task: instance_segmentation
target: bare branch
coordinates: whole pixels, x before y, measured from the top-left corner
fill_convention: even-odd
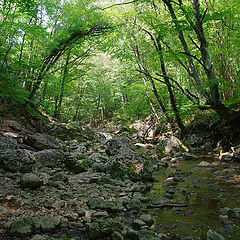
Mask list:
[[[137,2],[139,0],[134,0],[132,1],[126,2],[113,4],[107,7],[103,8],[98,8],[96,9],[102,10],[103,10],[103,11],[113,7],[118,6],[125,5]]]

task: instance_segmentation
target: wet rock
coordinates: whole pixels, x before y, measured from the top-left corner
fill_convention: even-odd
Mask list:
[[[5,150],[0,150],[0,167],[4,168],[13,172],[23,172],[21,173],[31,172],[35,166],[35,161],[31,154],[28,152],[23,150],[17,149],[3,149]]]
[[[225,240],[225,238],[213,230],[210,229],[207,233],[207,237],[206,240]]]
[[[140,219],[146,223],[146,225],[151,226],[154,222],[152,218],[151,214],[142,214],[140,217]]]
[[[27,217],[24,217],[18,220],[13,221],[13,222],[10,227],[10,234],[19,237],[25,237],[31,235],[34,231],[35,229],[34,224],[31,218]]]
[[[213,173],[213,176],[218,177],[222,177],[229,178],[233,177],[236,173],[236,170],[232,168],[228,168],[224,169],[218,170]]]
[[[201,167],[206,168],[212,167],[213,166],[209,163],[205,161],[200,162],[197,166],[197,167]]]
[[[144,226],[146,226],[146,224],[143,220],[139,219],[134,219],[133,224],[132,224],[134,228],[134,229],[138,230],[142,228]]]
[[[41,133],[36,133],[34,134],[28,134],[24,139],[24,143],[28,144],[29,145],[38,150],[51,149],[59,149],[61,147],[59,143],[53,138],[48,135],[40,134]]]
[[[36,189],[41,186],[43,185],[43,181],[34,173],[27,173],[23,175],[20,182],[20,186],[24,189],[27,188],[32,189]]]
[[[6,149],[15,149],[17,146],[17,140],[14,139],[10,137],[5,137],[0,134],[0,148],[1,150]]]
[[[143,229],[139,231],[139,240],[161,240],[168,239],[163,236],[165,235],[158,236],[157,234],[150,230],[146,229]]]
[[[97,220],[93,222],[88,225],[88,233],[89,239],[94,239],[92,240],[99,239],[103,239],[108,236],[109,236],[115,232],[121,232],[122,228],[123,230],[123,225],[120,223],[110,218],[102,220]]]
[[[64,155],[63,152],[60,151],[55,149],[44,149],[44,150],[34,153],[33,155],[35,158],[38,164],[45,167],[57,167],[61,166],[62,160]]]

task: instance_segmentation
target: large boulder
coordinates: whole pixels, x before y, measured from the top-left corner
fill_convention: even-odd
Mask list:
[[[40,166],[49,167],[57,167],[61,166],[62,161],[64,157],[64,153],[60,150],[54,149],[45,149],[37,152],[33,154],[33,155],[37,162]]]
[[[121,136],[107,142],[106,152],[110,159],[105,165],[107,169],[104,169],[114,177],[127,178],[125,177],[135,180],[152,180],[152,176],[153,168],[151,160],[149,159],[147,155],[143,153],[139,153],[135,151],[135,147],[131,141],[131,140],[124,136]]]
[[[15,149],[2,149],[4,150],[0,150],[0,167],[5,168],[3,169],[9,170],[13,172],[23,172],[21,173],[31,172],[35,166],[36,161],[35,160],[34,158],[29,152],[25,150]]]
[[[15,149],[17,146],[17,141],[14,139],[10,137],[5,137],[1,135],[0,136],[0,150],[7,149]]]
[[[176,137],[174,136],[170,136],[172,137],[164,137],[163,140],[162,138],[158,144],[156,149],[158,154],[162,155],[166,155],[171,153],[172,152],[187,152],[189,151],[187,147]]]
[[[29,145],[38,150],[51,149],[59,149],[61,146],[56,140],[48,135],[37,133],[33,134],[28,134],[24,139],[24,143]]]

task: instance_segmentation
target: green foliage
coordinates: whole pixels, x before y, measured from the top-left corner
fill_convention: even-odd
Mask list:
[[[175,80],[171,82],[181,118],[187,122],[194,117],[203,114],[196,108],[204,104],[201,98],[199,87],[193,82],[187,71],[188,67],[187,56],[183,53],[183,48],[178,37],[178,30],[182,31],[191,53],[194,57],[194,63],[203,85],[203,89],[209,91],[214,84],[218,84],[222,101],[229,107],[238,107],[240,94],[239,57],[240,53],[239,40],[239,12],[240,2],[235,0],[201,1],[201,13],[205,14],[203,19],[203,27],[207,39],[212,61],[215,67],[216,78],[208,82],[204,69],[201,64],[201,55],[198,46],[199,42],[194,30],[194,18],[191,1],[184,1],[180,5],[171,0],[177,19],[173,20],[163,1],[155,1],[155,6],[151,5],[151,1],[137,1],[133,4],[115,6],[104,10],[99,9],[110,6],[114,1],[107,2],[91,0],[82,1],[78,0],[61,1],[57,0],[29,0],[25,1],[15,0],[5,1],[1,1],[0,14],[0,99],[9,98],[21,103],[25,103],[43,68],[45,72],[37,93],[33,101],[39,108],[62,121],[79,121],[97,126],[110,121],[125,126],[132,121],[146,118],[152,111],[145,91],[147,90],[156,111],[160,117],[162,114],[148,78],[145,86],[139,71],[139,62],[136,62],[134,35],[139,46],[139,51],[146,68],[151,75],[163,81],[156,73],[161,73],[160,62],[160,56],[150,34],[154,37],[159,37],[162,45],[162,52],[168,75]],[[165,84],[154,79],[156,87],[170,118],[175,118],[169,99],[169,95]],[[90,37],[87,33],[82,39],[74,38],[60,49],[61,45],[75,33],[81,32],[88,33],[93,27],[114,25],[117,27],[103,35],[96,31]],[[177,86],[176,82],[184,89],[199,98],[199,105],[194,106],[181,92],[176,90]],[[48,56],[57,52],[56,57],[48,61]],[[70,48],[69,64],[65,61]]]

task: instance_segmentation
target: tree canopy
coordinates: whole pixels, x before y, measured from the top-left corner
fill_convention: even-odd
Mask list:
[[[206,111],[212,111],[215,118],[234,123],[239,120],[240,89],[239,60],[240,49],[239,42],[239,15],[240,2],[236,0],[176,0],[139,0],[127,1],[70,0],[66,1],[54,0],[30,0],[26,1],[0,0],[0,100],[9,99],[25,104],[33,104],[50,115],[62,121],[82,121],[93,124],[111,120],[118,122],[129,122],[153,114],[161,121],[183,130],[186,122]]]

